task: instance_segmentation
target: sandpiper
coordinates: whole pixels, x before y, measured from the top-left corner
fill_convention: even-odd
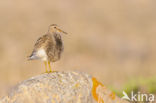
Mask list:
[[[34,47],[32,54],[30,55],[28,59],[31,60],[39,60],[37,59],[44,61],[45,67],[47,73],[50,72],[52,72],[51,64],[49,63],[54,62],[55,62],[59,60],[61,58],[61,54],[62,54],[64,48],[62,39],[61,38],[61,34],[64,33],[62,34],[67,34],[67,33],[60,29],[58,27],[56,24],[51,24],[53,25],[50,25],[47,33],[39,38],[35,44]],[[47,63],[48,64],[50,71],[48,71],[47,67]]]

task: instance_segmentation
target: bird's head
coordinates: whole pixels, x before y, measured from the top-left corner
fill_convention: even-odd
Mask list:
[[[57,24],[51,24],[49,27],[48,32],[51,33],[55,32],[60,33],[67,34],[67,33],[59,28]]]

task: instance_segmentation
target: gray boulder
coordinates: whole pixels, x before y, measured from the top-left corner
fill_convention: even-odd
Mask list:
[[[128,103],[125,101],[123,101],[119,98],[112,92],[107,89],[103,84],[99,82],[93,77],[85,73],[79,72],[54,72],[52,73],[47,73],[36,76],[22,82],[17,85],[9,92],[8,96],[6,96],[0,100],[0,103]]]

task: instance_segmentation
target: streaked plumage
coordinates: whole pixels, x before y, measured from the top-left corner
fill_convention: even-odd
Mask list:
[[[32,53],[29,57],[29,60],[32,60],[39,59],[45,62],[48,62],[49,64],[49,68],[50,66],[50,62],[55,62],[61,58],[61,55],[63,51],[63,44],[61,36],[61,32],[62,33],[68,34],[67,33],[58,28],[56,24],[53,24],[49,26],[49,29],[47,33],[38,39],[34,46],[34,49]]]

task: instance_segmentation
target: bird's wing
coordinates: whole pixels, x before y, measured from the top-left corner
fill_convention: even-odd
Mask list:
[[[34,46],[34,48],[31,55],[30,55],[28,59],[30,60],[38,58],[36,55],[36,53],[39,49],[43,47],[45,50],[44,46],[45,47],[47,43],[50,39],[51,38],[47,35],[43,35],[43,36],[39,38],[36,42]]]
[[[48,35],[44,35],[38,39],[34,46],[34,49],[38,49],[44,46],[48,40],[49,39]]]

